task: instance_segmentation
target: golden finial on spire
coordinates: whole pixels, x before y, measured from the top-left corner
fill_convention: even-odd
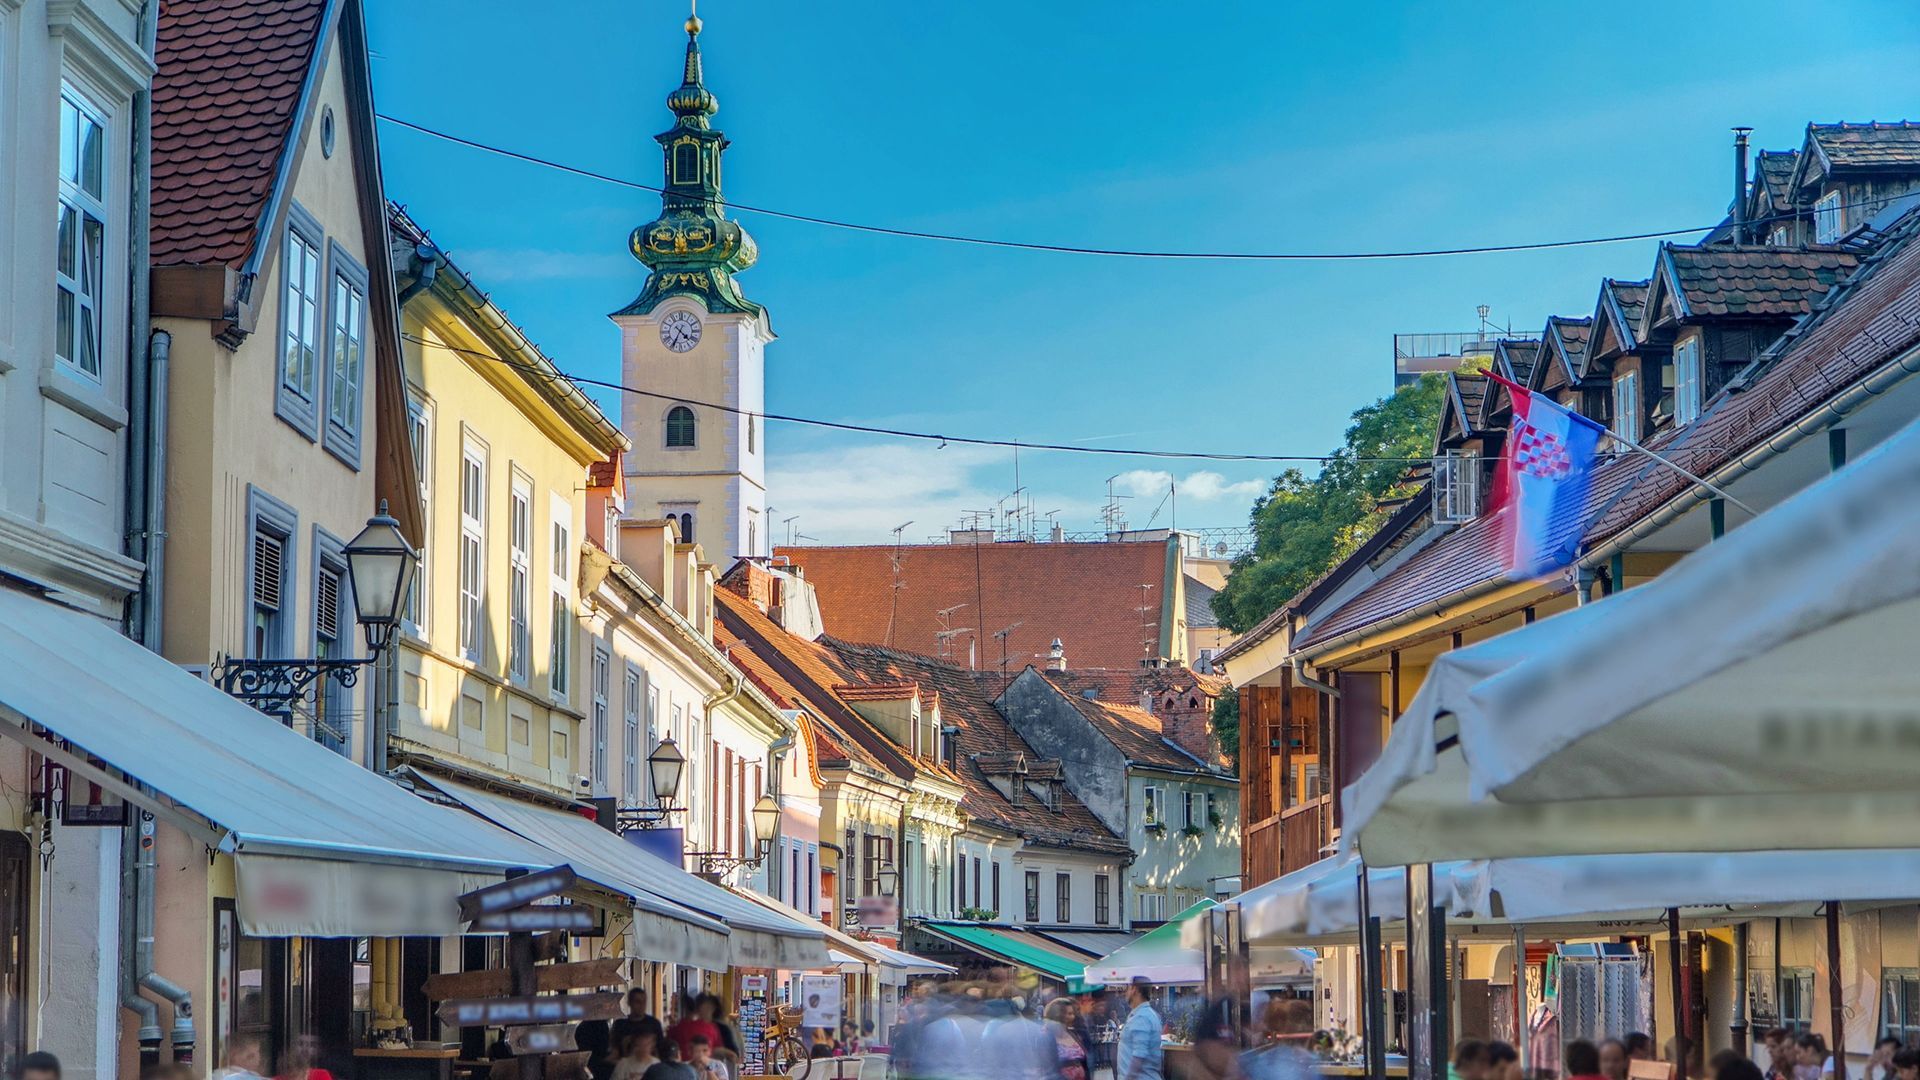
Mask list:
[[[697,36],[700,32],[703,25],[697,14],[697,0],[690,0],[690,15],[684,26],[690,36]]]

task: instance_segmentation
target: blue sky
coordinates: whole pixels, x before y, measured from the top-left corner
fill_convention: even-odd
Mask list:
[[[1752,125],[1757,147],[1794,148],[1807,121],[1920,118],[1920,6],[1909,2],[1830,4],[1719,3],[1286,5],[1271,3],[797,3],[792,0],[706,0],[703,56],[728,137],[727,197],[740,202],[897,227],[1091,246],[1229,250],[1380,250],[1530,241],[1682,227],[1718,220],[1730,198],[1730,126]],[[1537,330],[1547,314],[1588,314],[1601,276],[1644,277],[1654,243],[1394,262],[1252,264],[1125,260],[1009,251],[867,235],[740,213],[762,255],[740,284],[768,309],[780,339],[768,350],[769,411],[868,424],[1023,440],[1262,453],[1322,454],[1336,445],[1351,411],[1389,389],[1392,333],[1473,328],[1477,303],[1517,329]],[[683,2],[571,0],[566,4],[420,0],[369,5],[378,108],[479,141],[650,183],[684,46]],[[657,213],[657,196],[503,160],[383,124],[385,185],[567,371],[618,379],[618,334],[604,316],[637,294],[645,271],[624,252],[627,232]],[[1015,488],[1010,452],[879,440],[769,424],[771,504],[803,534],[829,541],[883,540],[902,521],[921,539]],[[1175,475],[1181,526],[1238,525],[1274,468],[1025,453],[1019,479],[1070,529],[1091,529],[1115,474],[1134,526],[1145,525]]]

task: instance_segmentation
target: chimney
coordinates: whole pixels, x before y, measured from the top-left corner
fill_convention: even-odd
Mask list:
[[[1748,242],[1746,217],[1749,155],[1749,136],[1752,129],[1748,127],[1733,127],[1735,164],[1734,179],[1734,200],[1732,213],[1734,242],[1743,245]]]
[[[1152,714],[1155,700],[1153,693],[1147,690],[1142,690],[1139,695],[1139,704],[1141,709],[1147,713]]]
[[[1048,670],[1063,672],[1067,670],[1064,648],[1061,639],[1056,637],[1051,643],[1047,659]]]
[[[1052,525],[1050,532],[1050,541],[1054,543],[1059,543],[1064,542],[1064,529],[1062,525],[1057,522]]]

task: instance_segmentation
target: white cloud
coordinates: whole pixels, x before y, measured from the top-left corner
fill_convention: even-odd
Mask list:
[[[770,458],[769,492],[773,507],[771,527],[778,542],[786,542],[785,518],[798,515],[795,532],[826,543],[882,543],[890,541],[892,529],[911,520],[903,536],[908,542],[923,542],[957,526],[972,512],[995,509],[1011,488],[1010,454],[1002,449],[951,444],[943,448],[922,444],[892,444],[843,447],[785,454]],[[1096,501],[1041,492],[1033,496],[1038,511],[1061,510],[1060,518],[1071,530],[1076,522],[1094,521],[1098,510]]]
[[[1178,480],[1176,494],[1180,499],[1208,502],[1232,499],[1249,500],[1256,498],[1266,490],[1267,482],[1258,479],[1230,482],[1221,473],[1200,469]],[[1138,497],[1163,496],[1176,478],[1171,472],[1163,470],[1131,470],[1119,475],[1114,481],[1117,492]]]

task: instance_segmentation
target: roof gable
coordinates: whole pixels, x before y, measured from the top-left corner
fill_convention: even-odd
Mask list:
[[[341,5],[323,0],[172,0],[161,8],[156,51],[159,70],[153,82],[151,261],[154,265],[224,265],[238,269],[256,252],[262,232],[270,231],[296,155],[290,152],[305,121],[305,106],[320,78]]]
[[[1493,361],[1493,371],[1503,378],[1522,386],[1529,384],[1540,353],[1540,343],[1535,341],[1502,340],[1496,344]],[[1499,383],[1490,380],[1482,401],[1477,427],[1483,431],[1497,427],[1497,418],[1511,408],[1511,393]]]
[[[1456,371],[1446,373],[1446,391],[1440,420],[1436,430],[1435,454],[1483,430],[1478,420],[1490,382],[1484,375]]]
[[[1825,247],[1683,247],[1663,244],[1639,333],[1643,340],[1666,323],[1721,318],[1794,319],[1809,312],[1817,300],[1860,264],[1860,255],[1856,251]]]
[[[1796,189],[1815,183],[1832,174],[1851,171],[1920,171],[1920,124],[1908,121],[1886,123],[1870,121],[1862,123],[1810,124],[1790,183]]]
[[[1650,281],[1620,281],[1609,278],[1603,279],[1590,325],[1587,346],[1582,358],[1581,379],[1593,377],[1596,363],[1604,364],[1619,356],[1634,352],[1639,346],[1638,329]]]

